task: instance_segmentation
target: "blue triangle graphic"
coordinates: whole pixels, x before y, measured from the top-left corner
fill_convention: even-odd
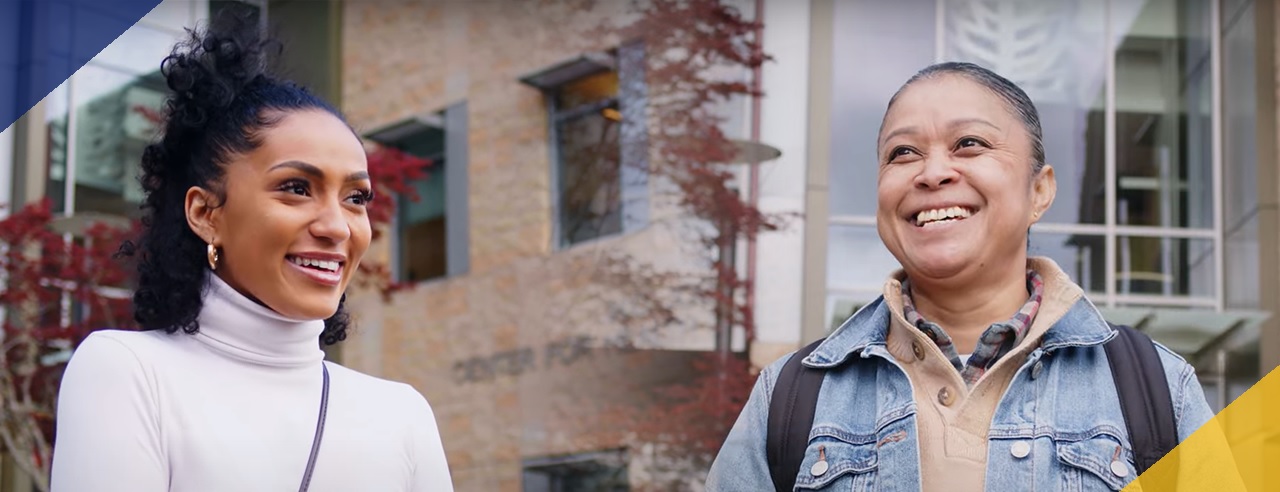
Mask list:
[[[7,128],[74,73],[159,4],[161,0],[0,0],[0,129]],[[161,60],[155,60],[157,67]]]

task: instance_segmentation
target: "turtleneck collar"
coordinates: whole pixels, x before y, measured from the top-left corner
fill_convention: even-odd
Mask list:
[[[209,347],[231,357],[258,364],[274,366],[301,366],[314,364],[323,360],[324,354],[319,345],[319,338],[324,328],[324,320],[298,320],[289,318],[255,302],[237,291],[216,275],[210,273],[202,307],[198,319],[199,327],[196,338]]]

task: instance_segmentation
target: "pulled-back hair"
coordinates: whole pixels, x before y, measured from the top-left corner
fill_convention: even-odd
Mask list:
[[[134,317],[142,329],[193,334],[199,330],[197,318],[203,304],[202,294],[212,273],[206,262],[206,243],[189,227],[185,210],[185,194],[195,185],[212,191],[221,203],[226,197],[224,168],[234,157],[256,149],[262,144],[263,132],[277,124],[291,112],[322,110],[346,121],[337,109],[294,83],[274,77],[268,71],[273,47],[278,55],[279,45],[265,38],[260,27],[247,10],[227,9],[211,20],[205,29],[188,30],[188,36],[161,62],[161,73],[171,91],[164,104],[163,139],[146,147],[141,160],[141,184],[145,194],[143,205],[143,233],[136,244],[127,241],[121,248],[121,255],[138,256],[138,285],[133,297]],[[344,295],[335,314],[326,320],[321,340],[327,346],[345,339],[348,323]]]
[[[962,62],[944,62],[931,65],[919,71],[900,87],[890,100],[887,108],[892,108],[901,93],[916,82],[944,75],[957,75],[965,77],[989,90],[1006,104],[1011,112],[1018,117],[1031,138],[1032,150],[1032,166],[1033,176],[1040,172],[1045,164],[1042,129],[1037,109],[1029,96],[1019,87],[1011,81],[992,71],[972,63]]]

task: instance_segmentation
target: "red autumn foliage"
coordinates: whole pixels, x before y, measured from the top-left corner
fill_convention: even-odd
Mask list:
[[[427,169],[432,165],[430,160],[414,156],[395,148],[378,146],[367,154],[369,173],[375,187],[375,195],[369,210],[370,220],[376,225],[387,225],[391,223],[395,214],[397,197],[407,198],[415,202],[420,199],[412,182],[428,178]],[[381,231],[375,229],[374,240],[379,239]]]
[[[718,232],[698,238],[708,246],[717,246],[719,241],[753,238],[761,231],[774,230],[780,226],[781,217],[763,213],[735,188],[735,172],[727,165],[755,163],[742,162],[735,146],[721,129],[726,121],[721,103],[762,96],[753,89],[746,74],[772,59],[763,52],[755,34],[764,26],[721,0],[650,0],[643,3],[637,20],[616,30],[623,39],[641,40],[648,54],[647,67],[650,98],[648,111],[652,130],[652,154],[656,156],[651,172],[675,183],[679,190],[679,203],[690,215],[716,225]],[[748,341],[754,339],[754,321],[750,304],[733,299],[734,324],[744,327]],[[746,286],[747,279],[741,279],[733,266],[712,264],[722,282],[738,287]],[[718,290],[708,296],[719,297]]]
[[[379,146],[375,146],[367,154],[369,174],[374,186],[374,198],[369,205],[368,213],[374,226],[372,239],[379,240],[384,229],[394,223],[397,203],[400,198],[406,198],[415,202],[420,199],[412,182],[428,178],[428,168],[433,164],[430,160],[414,156],[395,148]],[[413,284],[396,281],[388,265],[370,261],[362,261],[359,267],[360,274],[355,280],[356,285],[363,288],[373,288],[381,294],[384,300],[388,300],[393,293],[411,288]]]
[[[714,251],[722,246],[733,248],[739,241],[781,227],[782,217],[763,213],[736,190],[736,173],[727,164],[755,164],[740,161],[736,147],[724,133],[723,103],[764,96],[754,91],[748,77],[752,71],[771,59],[761,51],[757,36],[762,24],[744,17],[738,9],[719,0],[649,0],[641,3],[636,21],[623,26],[605,25],[600,32],[614,32],[625,40],[640,40],[645,48],[649,105],[648,109],[652,162],[648,173],[675,184],[677,202],[687,214],[715,227],[701,229],[693,239]],[[744,353],[706,354],[694,360],[689,380],[653,390],[653,404],[645,408],[617,408],[610,413],[631,431],[637,444],[656,444],[660,448],[651,472],[664,477],[646,485],[660,491],[686,488],[689,480],[700,481],[750,394],[756,378]],[[631,292],[639,292],[637,304],[648,306],[656,313],[671,315],[659,292],[675,290],[712,302],[728,316],[727,323],[744,329],[748,353],[755,337],[753,311],[742,293],[749,283],[733,264],[713,256],[708,259],[709,274],[694,282],[647,268],[631,268],[628,275],[610,271],[611,280]],[[635,265],[628,259],[618,259],[612,264]]]
[[[113,257],[120,243],[136,231],[99,224],[91,225],[75,238],[68,238],[50,228],[53,218],[46,200],[25,207],[0,222],[0,308],[6,311],[0,332],[0,422],[0,445],[13,456],[18,465],[33,476],[39,490],[47,490],[47,475],[50,462],[57,387],[66,357],[72,349],[92,331],[104,328],[128,329],[133,327],[127,288],[130,268]]]

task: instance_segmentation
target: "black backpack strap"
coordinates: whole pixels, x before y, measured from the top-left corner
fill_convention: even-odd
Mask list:
[[[1120,399],[1121,407],[1134,451],[1135,465],[1139,475],[1155,464],[1179,443],[1173,405],[1164,369],[1153,340],[1145,334],[1131,327],[1112,325],[1119,334],[1104,346]]]
[[[770,473],[777,492],[792,492],[802,463],[814,417],[818,396],[826,371],[805,367],[801,362],[825,339],[820,339],[800,349],[783,365],[772,392],[768,417],[766,450]]]

